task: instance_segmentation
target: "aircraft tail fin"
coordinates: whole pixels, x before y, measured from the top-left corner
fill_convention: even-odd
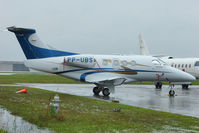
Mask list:
[[[16,36],[25,55],[27,59],[35,59],[44,58],[53,57],[62,56],[75,55],[76,53],[67,52],[53,49],[47,45],[44,45],[40,40],[36,34],[36,30],[35,29],[19,28],[18,28],[14,26],[10,27],[7,27],[8,31],[15,33]]]
[[[139,39],[140,51],[140,55],[150,55],[149,52],[148,48],[143,39],[141,34],[139,34]]]

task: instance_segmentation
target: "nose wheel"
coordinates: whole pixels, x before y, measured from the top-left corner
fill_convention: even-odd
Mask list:
[[[175,95],[175,91],[174,90],[170,90],[169,93],[170,96],[174,96]]]
[[[174,85],[170,85],[169,97],[170,96],[175,96],[175,91],[173,89]]]

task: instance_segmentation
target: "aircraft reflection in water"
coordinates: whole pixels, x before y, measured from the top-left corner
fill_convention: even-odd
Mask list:
[[[159,59],[155,57],[150,56],[134,55],[129,56],[111,55],[104,55],[82,54],[69,52],[57,50],[53,49],[47,45],[44,45],[36,35],[36,30],[32,29],[20,28],[12,27],[8,27],[8,31],[14,32],[20,44],[27,59],[25,62],[25,65],[30,68],[41,71],[59,75],[84,82],[91,83],[97,85],[93,89],[94,94],[98,94],[102,91],[103,95],[107,97],[110,93],[114,93],[115,86],[120,85],[124,83],[128,83],[138,81],[169,81],[171,84],[175,82],[189,82],[195,80],[195,77],[189,74],[175,68],[169,66]],[[175,93],[171,86],[170,94]]]

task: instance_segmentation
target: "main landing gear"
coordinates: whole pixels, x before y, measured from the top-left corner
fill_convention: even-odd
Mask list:
[[[109,96],[110,94],[110,92],[108,88],[100,87],[95,87],[93,88],[93,92],[95,95],[99,95],[99,94],[102,90],[103,95],[105,96]]]
[[[188,89],[189,85],[190,84],[182,84],[182,89]]]
[[[155,82],[155,85],[156,89],[161,89],[162,87],[162,82]]]

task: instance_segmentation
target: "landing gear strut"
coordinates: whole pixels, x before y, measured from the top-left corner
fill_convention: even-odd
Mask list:
[[[173,89],[173,85],[170,85],[169,97],[170,96],[175,96],[175,91]]]
[[[162,87],[162,82],[156,82],[155,85],[156,89],[161,89]]]

